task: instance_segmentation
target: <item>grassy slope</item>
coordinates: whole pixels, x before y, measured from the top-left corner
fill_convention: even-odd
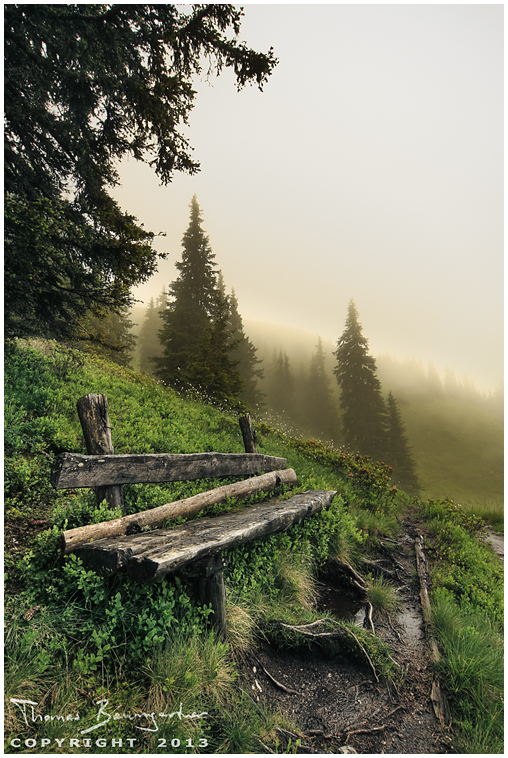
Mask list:
[[[50,706],[63,701],[91,717],[100,695],[128,710],[167,705],[182,698],[189,710],[195,707],[195,687],[202,693],[199,707],[215,711],[214,728],[196,723],[192,739],[208,739],[215,752],[258,752],[255,733],[273,745],[274,716],[262,716],[233,688],[234,672],[226,647],[202,639],[203,615],[196,610],[184,587],[169,580],[143,593],[121,580],[104,581],[85,571],[71,558],[54,562],[54,537],[66,522],[68,528],[115,515],[97,510],[89,493],[54,492],[47,483],[51,459],[60,451],[86,452],[74,403],[87,392],[104,392],[108,397],[115,452],[242,452],[243,445],[236,417],[203,402],[185,400],[154,382],[127,369],[63,350],[52,343],[40,343],[37,350],[22,350],[6,357],[6,466],[7,570],[12,582],[7,599],[7,697],[31,697]],[[376,532],[397,528],[387,500],[372,491],[354,489],[347,469],[337,469],[325,449],[316,450],[263,428],[259,436],[259,452],[286,457],[299,476],[299,488],[337,488],[341,494],[330,514],[317,517],[292,532],[234,552],[230,564],[230,621],[241,646],[267,613],[288,614],[288,618],[303,620],[312,617],[300,593],[279,582],[281,557],[290,556],[292,576],[334,551],[352,558],[376,539]],[[446,568],[435,580],[456,598],[462,595],[472,613],[481,613],[483,625],[491,602],[482,585],[499,583],[499,576],[478,548],[473,568],[467,574],[459,548],[471,555],[467,536],[454,532],[450,542],[457,547],[456,570],[448,570],[446,562],[452,561],[448,544],[438,545],[435,564]],[[125,487],[126,500],[131,511],[152,507],[215,485],[209,481]],[[55,527],[40,534],[30,555],[30,534],[42,528],[29,525],[42,517]],[[16,722],[16,711],[7,706],[7,732]],[[146,739],[139,751],[152,752],[154,746]],[[240,625],[250,619],[248,634]],[[277,598],[285,605],[274,611]],[[29,608],[41,607],[31,618]],[[492,745],[482,732],[482,744]],[[170,637],[171,645],[159,642]]]
[[[487,412],[481,406],[458,398],[423,398],[418,401],[409,399],[399,404],[415,457],[424,492],[427,497],[439,497],[448,496],[463,504],[486,503],[498,504],[503,502],[503,418]]]

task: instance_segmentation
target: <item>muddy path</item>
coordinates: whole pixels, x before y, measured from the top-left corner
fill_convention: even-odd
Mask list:
[[[396,542],[384,541],[384,553],[377,556],[386,570],[392,572],[402,601],[401,610],[390,619],[374,619],[375,632],[392,647],[394,659],[404,676],[398,685],[380,683],[367,663],[363,664],[334,652],[330,654],[316,646],[311,649],[283,650],[264,644],[238,659],[239,678],[238,685],[257,702],[264,702],[283,711],[297,723],[299,728],[293,734],[280,732],[278,752],[284,752],[291,737],[291,749],[299,738],[298,753],[358,753],[427,754],[452,752],[450,731],[440,723],[433,710],[431,702],[432,668],[424,631],[420,597],[420,584],[415,568],[414,542],[417,535],[423,532],[422,527],[411,513],[402,522],[403,532]],[[318,607],[329,615],[348,616],[361,626],[365,623],[365,608],[351,603],[344,613],[344,593],[329,583],[322,591]],[[270,752],[270,748],[260,745],[259,753]]]

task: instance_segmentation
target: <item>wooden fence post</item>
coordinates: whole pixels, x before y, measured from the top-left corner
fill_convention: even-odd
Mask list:
[[[201,576],[199,580],[199,591],[200,601],[202,605],[210,605],[213,611],[211,622],[219,637],[224,641],[227,639],[226,596],[224,577],[224,559],[222,555],[212,556],[204,565]]]
[[[242,433],[244,443],[245,453],[257,453],[255,441],[255,433],[252,422],[251,416],[248,414],[244,416],[239,418],[239,422]]]
[[[114,455],[108,412],[107,397],[103,394],[91,393],[80,398],[77,402],[77,409],[85,440],[88,455]],[[111,508],[121,507],[124,514],[123,508],[122,485],[117,485],[98,487],[95,490],[98,505],[105,499]]]

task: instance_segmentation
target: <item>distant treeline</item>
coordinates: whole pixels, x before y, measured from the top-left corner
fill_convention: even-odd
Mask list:
[[[442,483],[441,494],[470,493],[495,499],[501,494],[499,421],[503,403],[502,388],[486,397],[468,381],[460,382],[449,368],[442,379],[434,365],[426,366],[416,359],[399,361],[389,356],[371,357],[354,302],[350,302],[344,330],[334,346],[317,338],[311,346],[307,335],[301,333],[302,348],[296,346],[294,334],[288,342],[270,326],[255,328],[257,347],[246,333],[234,289],[228,295],[202,224],[201,210],[195,196],[190,202],[190,221],[182,240],[182,258],[176,265],[180,275],[149,302],[143,313],[130,314],[125,311],[89,321],[88,332],[95,339],[89,344],[117,360],[156,377],[183,393],[196,392],[211,401],[254,414],[255,419],[271,421],[295,434],[324,441],[387,463],[394,468],[393,481],[410,492],[432,491]]]

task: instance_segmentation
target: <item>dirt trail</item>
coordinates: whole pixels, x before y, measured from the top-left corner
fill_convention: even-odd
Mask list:
[[[491,544],[494,550],[504,564],[504,535],[490,531],[488,531],[486,541]]]
[[[395,573],[402,602],[402,610],[390,620],[373,619],[376,633],[392,647],[395,661],[405,672],[400,686],[377,683],[370,667],[336,653],[327,655],[323,650],[278,650],[267,645],[261,645],[239,663],[240,677],[239,685],[257,701],[264,701],[283,710],[300,725],[300,734],[291,736],[293,747],[298,736],[302,741],[297,753],[374,753],[411,754],[452,752],[450,732],[441,726],[433,711],[430,699],[432,676],[429,654],[424,634],[421,608],[419,599],[420,587],[415,571],[414,540],[421,531],[418,523],[410,515],[403,523],[404,534],[395,543],[386,541],[382,565]],[[334,611],[333,595],[342,595],[330,584],[323,593],[320,607],[330,614]],[[279,752],[283,752],[290,734],[279,733]],[[354,618],[361,626],[365,614],[363,608]],[[283,689],[272,681],[282,684]]]

